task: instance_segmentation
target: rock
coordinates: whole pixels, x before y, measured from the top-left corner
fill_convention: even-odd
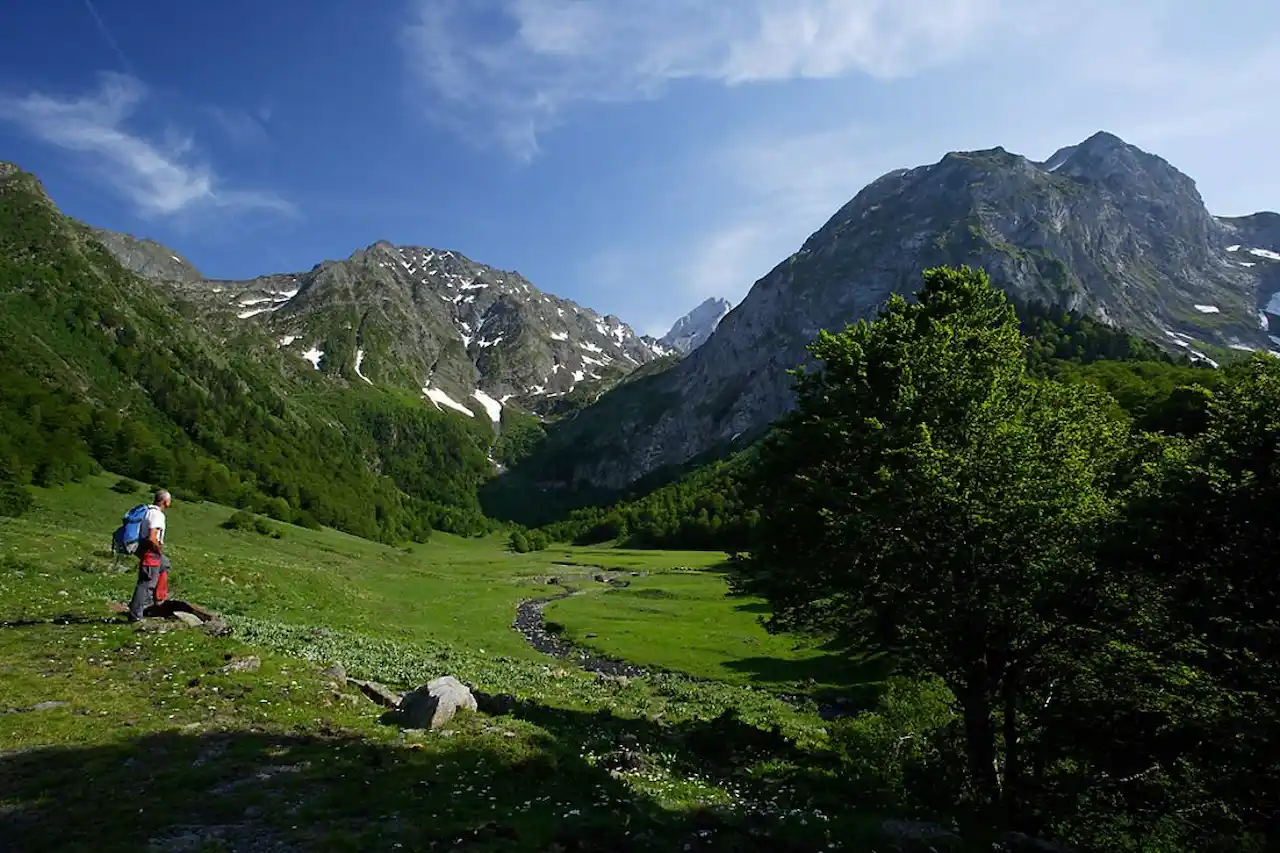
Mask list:
[[[401,702],[401,695],[376,682],[349,679],[349,683],[356,686],[370,699],[376,703],[388,708],[396,708]]]
[[[595,677],[597,682],[603,684],[612,684],[621,687],[625,687],[629,685],[631,679],[627,676],[602,673],[597,673]]]
[[[959,843],[961,839],[956,833],[940,825],[924,821],[913,821],[894,819],[889,819],[882,822],[881,829],[884,834],[896,841],[903,842],[926,842],[932,845],[940,843],[947,844]]]
[[[63,701],[43,701],[31,707],[31,711],[37,711],[50,710],[56,708],[67,706],[70,703]]]
[[[261,665],[261,659],[255,655],[242,658],[237,658],[218,669],[222,673],[253,672],[258,671]]]
[[[1013,853],[1071,853],[1070,849],[1062,845],[1033,837],[1021,832],[1008,832],[1001,840],[999,849]]]
[[[518,700],[514,695],[505,693],[497,694],[491,694],[480,691],[472,691],[478,710],[483,713],[493,716],[499,716],[511,714],[515,710]]]
[[[321,670],[321,675],[331,679],[341,685],[345,685],[347,681],[345,670],[340,663],[335,662]]]
[[[636,750],[628,749],[622,749],[603,755],[600,760],[600,766],[606,770],[617,771],[621,773],[642,771],[648,768],[649,763],[644,754]]]
[[[407,728],[424,728],[437,729],[449,722],[459,710],[464,709],[474,711],[478,709],[477,700],[468,688],[452,676],[443,676],[405,695],[400,704],[400,724]]]
[[[228,636],[231,632],[229,625],[220,617],[215,617],[203,623],[202,628],[205,632],[213,636]]]
[[[184,611],[176,611],[173,615],[176,620],[188,627],[203,627],[204,621],[198,615]]]

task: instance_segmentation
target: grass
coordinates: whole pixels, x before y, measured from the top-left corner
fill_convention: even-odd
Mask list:
[[[226,613],[234,635],[216,638],[198,630],[143,633],[107,613],[106,603],[129,597],[132,571],[112,572],[102,549],[130,498],[110,490],[117,479],[106,475],[55,490],[36,490],[37,509],[0,526],[0,834],[21,849],[98,850],[364,850],[791,850],[880,849],[878,815],[852,809],[838,786],[822,720],[750,686],[747,670],[734,671],[733,631],[758,631],[753,615],[711,592],[722,582],[714,573],[671,572],[674,567],[711,568],[724,555],[569,548],[524,555],[507,554],[500,538],[467,540],[441,535],[428,544],[398,550],[338,533],[284,526],[281,540],[222,528],[230,508],[177,502],[169,514],[173,594]],[[704,614],[694,651],[671,659],[695,674],[723,672],[724,681],[699,682],[671,672],[628,681],[607,681],[530,650],[509,626],[518,599],[548,593],[547,575],[592,573],[598,569],[657,573],[634,581],[636,601],[644,590],[684,589],[680,606]],[[336,660],[354,677],[372,678],[407,690],[443,673],[517,700],[509,715],[460,714],[443,732],[407,732],[379,722],[380,708],[320,672]],[[670,648],[689,639],[680,609],[658,613],[648,632]],[[768,637],[756,656],[788,654],[794,662],[820,658]],[[224,672],[225,663],[252,655],[261,660],[255,671]],[[590,606],[628,605],[626,595],[581,596]],[[639,612],[629,615],[640,636]]]
[[[633,579],[628,587],[601,594],[579,595],[553,602],[546,607],[545,617],[565,627],[562,635],[579,645],[634,663],[734,684],[753,684],[798,692],[840,692],[881,679],[888,674],[883,660],[874,656],[858,659],[829,651],[818,641],[767,633],[760,621],[769,611],[759,599],[730,597],[726,579],[721,573],[666,569],[642,578]]]

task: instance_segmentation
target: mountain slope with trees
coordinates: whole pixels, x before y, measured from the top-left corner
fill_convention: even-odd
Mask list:
[[[1102,132],[1040,163],[1002,149],[950,153],[934,164],[892,171],[866,186],[793,254],[756,283],[741,303],[725,316],[710,339],[668,372],[615,389],[580,414],[562,440],[576,452],[571,465],[552,465],[535,456],[525,464],[538,470],[538,479],[568,491],[586,484],[621,491],[645,476],[759,436],[794,404],[785,370],[809,358],[805,348],[821,328],[834,329],[873,315],[893,294],[914,292],[920,269],[963,263],[985,269],[1000,288],[1021,300],[1071,310],[1158,343],[1167,352],[1183,352],[1204,363],[1223,362],[1221,351],[1271,350],[1269,311],[1280,310],[1280,250],[1273,215],[1220,219],[1209,213],[1192,179],[1161,158]],[[552,441],[546,453],[559,462],[561,445]]]
[[[6,164],[0,170],[0,474],[9,495],[30,482],[47,485],[79,477],[99,466],[149,482],[173,487],[180,497],[205,497],[304,524],[326,524],[363,536],[389,541],[426,538],[433,526],[466,534],[489,528],[475,497],[480,482],[492,473],[485,454],[493,433],[487,426],[429,410],[420,399],[336,381],[279,352],[275,342],[255,327],[210,327],[193,307],[121,266],[90,229],[60,214],[34,177]]]
[[[1260,354],[1228,372],[1203,409],[1203,427],[1191,437],[1142,431],[1097,387],[1038,376],[1028,368],[1012,306],[980,271],[931,269],[914,304],[895,296],[872,322],[860,322],[839,334],[821,333],[810,349],[822,369],[797,373],[798,408],[775,427],[748,482],[761,510],[756,547],[736,568],[736,588],[770,600],[772,629],[829,636],[835,648],[883,647],[920,685],[944,684],[956,713],[950,719],[931,717],[889,761],[917,805],[957,816],[970,839],[1006,829],[1052,837],[1084,850],[1263,850],[1279,838],[1280,669],[1275,662],[1275,585],[1271,582],[1280,437],[1280,359]]]

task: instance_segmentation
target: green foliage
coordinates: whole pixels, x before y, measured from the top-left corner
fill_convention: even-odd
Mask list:
[[[24,486],[10,480],[0,479],[0,517],[18,517],[30,510],[34,502],[30,492]]]
[[[746,492],[744,477],[755,457],[754,451],[745,451],[726,460],[713,462],[698,468],[679,480],[635,500],[622,502],[607,508],[584,508],[573,511],[566,520],[543,528],[552,540],[591,544],[615,540],[628,547],[648,548],[739,551],[747,548],[760,515]]]
[[[1280,798],[1280,633],[1277,629],[1280,595],[1274,573],[1276,544],[1280,536],[1280,394],[1280,360],[1258,353],[1228,379],[1209,403],[1205,430],[1190,441],[1165,443],[1149,466],[1149,477],[1139,486],[1125,525],[1118,529],[1109,554],[1118,572],[1140,569],[1147,603],[1136,639],[1149,654],[1157,656],[1169,674],[1159,682],[1160,696],[1146,706],[1161,713],[1167,733],[1164,738],[1120,739],[1104,761],[1156,768],[1146,793],[1196,817],[1180,821],[1177,829],[1202,849],[1248,849],[1266,832],[1275,832],[1273,811]],[[1122,708],[1139,704],[1127,695],[1117,702]]]
[[[912,672],[939,677],[954,694],[963,712],[969,793],[984,820],[992,820],[996,804],[1014,812],[1021,783],[1024,715],[1064,660],[1077,659],[1105,635],[1111,589],[1091,557],[1089,543],[1118,510],[1110,483],[1126,452],[1126,425],[1107,415],[1107,400],[1097,391],[1029,377],[1013,309],[980,271],[942,268],[928,271],[915,304],[895,296],[874,323],[860,322],[839,335],[822,332],[810,349],[824,367],[818,372],[797,371],[798,409],[765,441],[753,485],[762,503],[760,537],[740,584],[772,601],[775,627],[827,631],[850,643],[873,638]],[[1003,780],[994,772],[999,751],[1004,751]]]
[[[282,538],[282,533],[280,529],[272,525],[262,518],[251,513],[242,510],[234,513],[221,525],[224,529],[243,532],[251,532],[277,539]]]
[[[515,529],[508,538],[508,549],[513,552],[521,554],[545,550],[552,542],[545,533],[539,530]]]
[[[120,479],[111,487],[113,491],[121,494],[130,495],[135,494],[142,490],[142,485],[127,478]]]
[[[237,327],[235,345],[227,345],[225,332],[208,327],[160,287],[129,274],[83,228],[59,215],[29,176],[18,174],[0,182],[0,459],[11,461],[15,481],[46,485],[79,480],[105,467],[138,480],[168,483],[176,495],[211,500],[308,526],[326,525],[380,541],[426,540],[434,527],[470,535],[493,528],[480,511],[475,491],[489,474],[483,438],[420,402],[362,388],[349,389],[297,364],[252,327]],[[341,355],[341,340],[326,348]]]
[[[538,418],[528,414],[522,413],[505,406],[502,412],[501,431],[493,447],[493,458],[500,464],[508,467],[513,466],[532,454],[546,438],[546,430]]]
[[[941,680],[934,678],[919,680],[896,677],[889,680],[874,709],[833,723],[830,727],[832,746],[840,758],[845,778],[862,796],[887,805],[900,805],[905,795],[915,806],[929,808],[945,807],[956,802],[963,791],[954,771],[959,753],[953,734],[957,719],[954,709],[955,697]]]

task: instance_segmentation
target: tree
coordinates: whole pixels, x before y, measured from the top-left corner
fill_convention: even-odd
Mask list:
[[[1144,755],[1147,764],[1178,768],[1204,790],[1196,814],[1209,816],[1197,820],[1197,849],[1209,849],[1208,840],[1237,839],[1237,833],[1270,833],[1269,844],[1280,843],[1280,645],[1280,585],[1275,581],[1276,550],[1280,529],[1280,359],[1256,353],[1233,380],[1219,388],[1206,405],[1206,428],[1189,443],[1173,443],[1155,468],[1144,495],[1134,501],[1111,553],[1119,571],[1141,572],[1148,595],[1161,608],[1160,654],[1187,674],[1182,692],[1200,687],[1193,713],[1171,721],[1178,747]]]
[[[809,348],[822,370],[796,370],[798,406],[764,443],[754,485],[761,502],[758,546],[737,579],[739,589],[763,595],[774,605],[771,629],[823,631],[849,643],[875,642],[890,650],[906,670],[941,677],[957,697],[962,718],[970,795],[988,821],[999,804],[1015,816],[1022,768],[1020,727],[1030,703],[1067,659],[1076,658],[1103,636],[1110,586],[1090,554],[1095,535],[1116,511],[1109,480],[1126,447],[1126,423],[1106,414],[1114,404],[1098,389],[1030,378],[1025,369],[1024,343],[1012,308],[983,272],[966,268],[928,270],[915,304],[895,295],[874,322],[861,321],[837,335],[822,331]]]

